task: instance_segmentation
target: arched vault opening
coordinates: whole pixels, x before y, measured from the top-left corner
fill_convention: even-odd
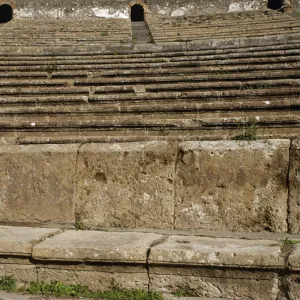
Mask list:
[[[278,10],[282,7],[283,3],[283,1],[281,0],[268,0],[268,7],[269,9]]]
[[[142,5],[136,4],[132,6],[131,7],[131,22],[135,22],[144,21],[144,9]]]
[[[6,4],[4,4],[0,6],[0,23],[6,23],[12,20],[13,16],[13,9],[10,5]]]

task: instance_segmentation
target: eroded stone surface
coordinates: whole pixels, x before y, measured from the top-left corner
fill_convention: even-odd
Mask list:
[[[289,220],[290,228],[293,233],[300,233],[300,140],[294,140],[292,144],[290,156],[290,167],[289,182],[290,186],[289,193],[289,211],[290,209]]]
[[[53,228],[42,228],[22,227],[18,227],[0,226],[0,254],[7,255],[30,256],[33,245],[54,234],[58,233],[61,230]]]
[[[215,269],[185,267],[181,268],[172,268],[152,267],[150,270],[150,290],[168,293],[172,293],[177,291],[186,292],[195,296],[211,298],[232,299],[267,299],[273,300],[277,299],[278,290],[278,275],[272,272],[239,270],[220,269],[214,268]]]
[[[175,211],[176,219],[175,225],[177,229],[214,229],[241,231],[255,231],[266,230],[278,232],[287,230],[287,201],[288,197],[287,186],[287,180],[290,140],[269,140],[267,141],[225,141],[203,142],[185,142],[180,144],[181,156],[177,166],[176,183],[176,207]]]
[[[189,236],[170,236],[167,240],[160,244],[153,247],[150,254],[149,261],[154,264],[178,264],[197,265],[241,267],[280,268],[284,266],[284,256],[282,255],[280,243],[275,241],[259,240],[249,240],[218,238],[213,238]]]
[[[35,222],[74,223],[75,216],[74,193],[74,183],[77,149],[77,145],[34,145],[22,146],[16,145],[12,146],[4,145],[0,145],[0,184],[1,188],[0,193],[0,220],[11,222]]]
[[[175,144],[164,142],[139,142],[141,143],[103,144],[88,144],[81,147],[78,163],[78,180],[76,213],[87,225],[134,227],[145,227],[168,228],[172,227],[174,206],[174,173],[176,150]]]
[[[76,266],[69,265],[67,266],[51,265],[42,266],[38,270],[38,280],[43,282],[50,283],[58,280],[67,284],[78,284],[88,286],[92,290],[108,290],[117,286],[128,289],[142,289],[146,290],[148,287],[148,277],[146,267],[136,266],[121,266],[105,265],[82,266],[74,265]]]
[[[153,242],[162,238],[162,235],[149,233],[125,232],[117,232],[85,231],[67,231],[49,239],[44,241],[33,247],[33,258],[37,259],[73,261],[125,262],[135,262],[146,263],[147,250],[149,249]]]

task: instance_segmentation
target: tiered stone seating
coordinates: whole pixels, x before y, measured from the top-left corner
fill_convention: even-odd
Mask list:
[[[300,292],[299,240],[300,146],[300,99],[300,37],[296,22],[287,15],[263,12],[247,14],[245,21],[239,13],[223,19],[224,33],[213,35],[212,25],[218,21],[209,21],[209,30],[196,23],[186,30],[184,25],[198,18],[179,19],[183,35],[174,34],[168,29],[164,38],[159,23],[147,20],[156,44],[135,45],[124,25],[128,21],[113,22],[113,41],[100,33],[109,27],[100,21],[90,21],[95,27],[82,21],[57,23],[30,21],[28,27],[15,27],[28,21],[14,21],[0,27],[4,37],[0,49],[0,223],[8,226],[0,226],[0,275],[14,275],[20,284],[27,284],[31,281],[48,282],[59,280],[69,284],[83,284],[92,289],[106,289],[112,287],[133,288],[203,297],[207,299],[297,299]],[[291,25],[291,34],[279,35],[282,24]],[[255,25],[259,22],[272,28],[261,30]],[[122,45],[122,27],[128,34]],[[183,36],[182,41],[199,40],[185,43],[175,43]],[[240,135],[251,129],[249,138]],[[60,23],[66,26],[60,36]],[[230,25],[237,15],[241,19]],[[74,227],[90,231],[73,231]],[[31,37],[32,27],[37,34]],[[241,33],[248,26],[250,31]]]
[[[270,10],[270,11],[247,12],[215,15],[187,17],[178,17],[174,18],[168,17],[147,16],[146,20],[151,32],[154,42],[158,43],[181,42],[208,39],[234,38],[239,37],[267,36],[282,34],[288,35],[294,33],[299,33],[300,29],[300,21],[289,15]]]
[[[126,19],[97,19],[75,20],[46,20],[16,19],[9,23],[1,24],[0,29],[1,38],[0,45],[3,46],[64,46],[68,47],[73,46],[79,46],[88,44],[93,45],[108,43],[127,43],[132,41],[130,21]]]
[[[68,55],[63,56],[31,55],[2,55],[0,65],[1,136],[6,137],[13,136],[23,142],[62,141],[85,141],[163,139],[204,139],[229,138],[237,135],[243,124],[257,123],[258,135],[262,137],[292,137],[299,134],[299,72],[300,44],[297,40],[287,44],[274,44],[240,48],[234,46],[224,49],[208,49],[189,51],[150,52],[122,54]]]

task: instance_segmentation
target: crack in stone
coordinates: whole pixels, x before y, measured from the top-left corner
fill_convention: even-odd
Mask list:
[[[165,235],[153,241],[147,250],[146,255],[146,267],[148,279],[148,285],[147,289],[149,293],[150,291],[150,282],[151,284],[150,275],[150,264],[149,260],[151,251],[153,247],[163,243],[164,242],[169,238],[169,235]]]

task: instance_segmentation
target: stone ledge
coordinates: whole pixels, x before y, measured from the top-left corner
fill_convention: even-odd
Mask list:
[[[183,236],[170,236],[166,241],[152,248],[149,259],[149,264],[186,265],[208,266],[231,267],[254,268],[283,268],[285,265],[284,255],[281,249],[280,242],[263,240],[247,240],[220,238],[215,238]]]
[[[117,232],[85,231],[66,231],[33,247],[32,258],[39,260],[64,261],[78,261],[95,262],[142,263],[146,264],[147,254],[152,244],[163,237],[162,235],[148,233],[122,232],[124,233]]]
[[[23,256],[31,256],[32,251],[32,247],[39,242],[45,239],[50,237],[50,236],[58,233],[62,230],[53,228],[40,228],[20,227],[16,227],[0,226],[0,255]]]

